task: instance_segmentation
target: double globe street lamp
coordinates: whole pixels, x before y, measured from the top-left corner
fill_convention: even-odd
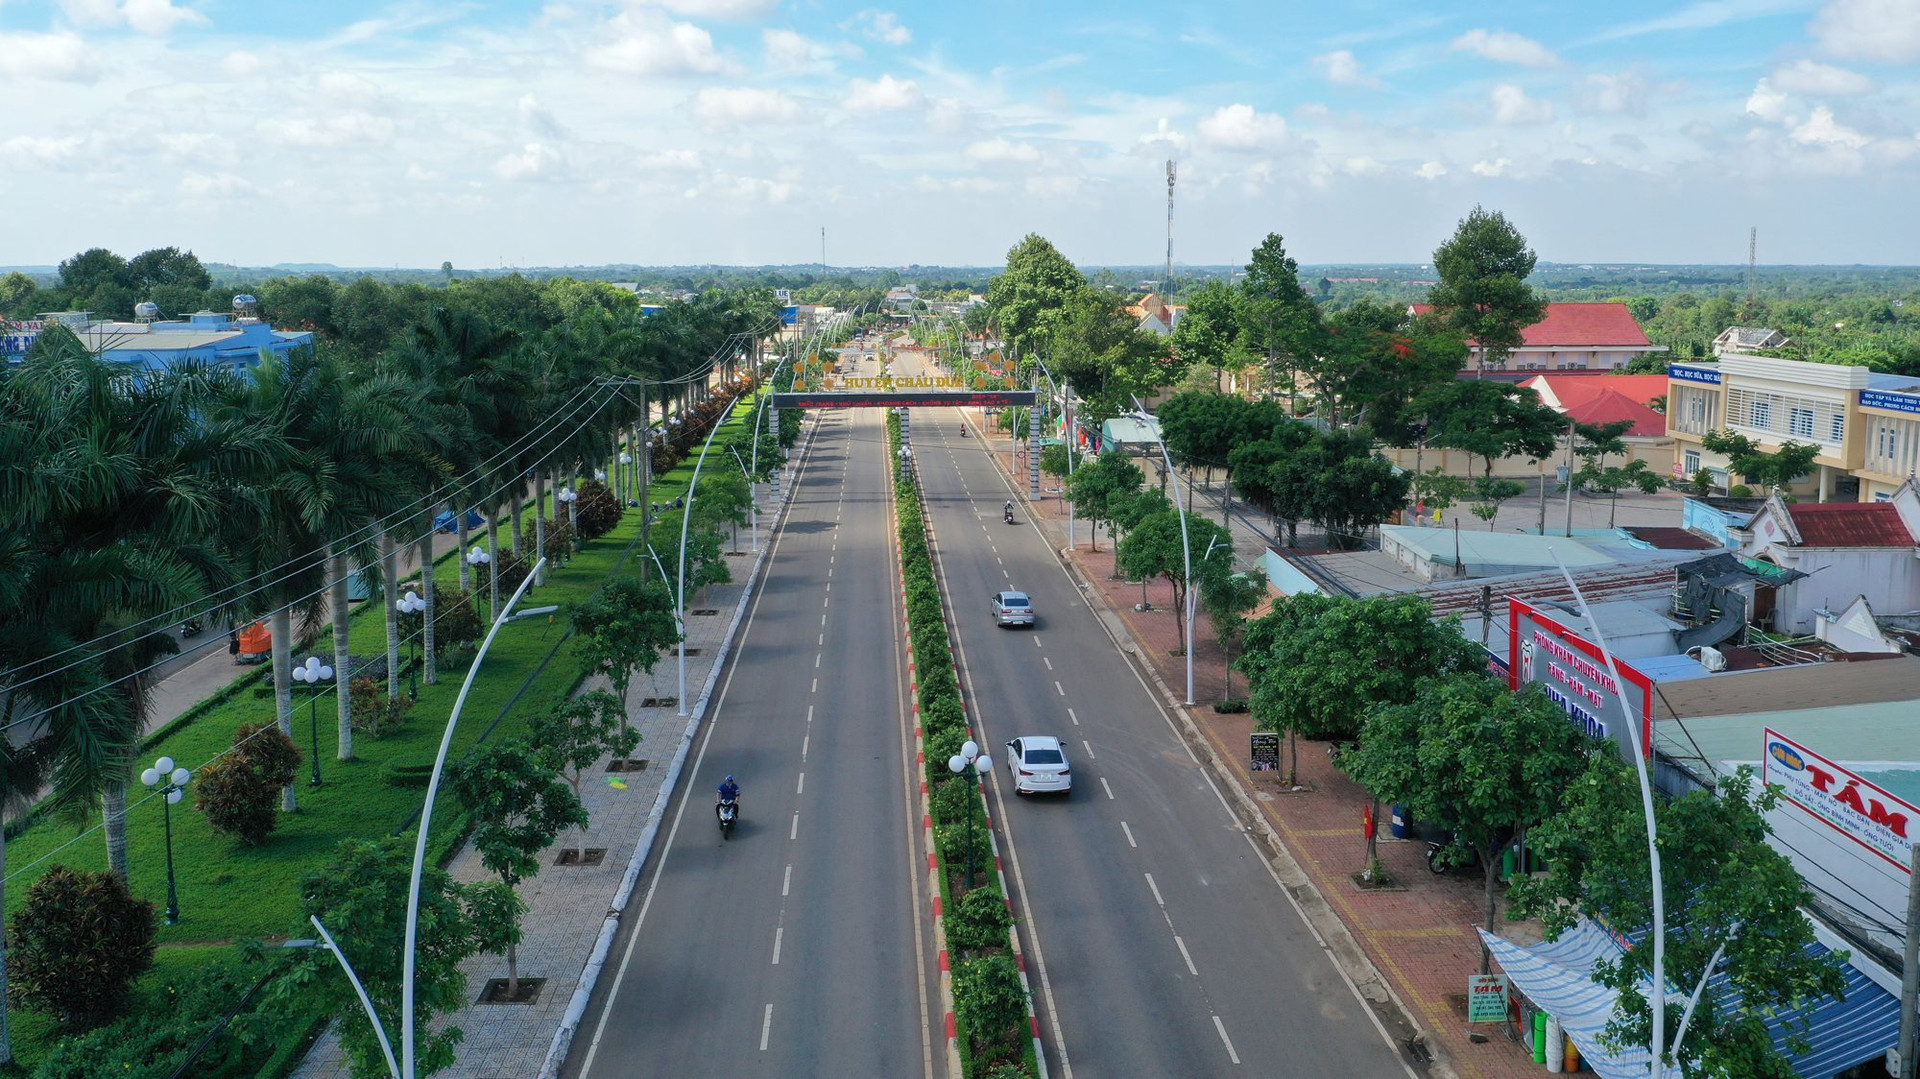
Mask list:
[[[476,545],[466,555],[466,563],[477,572],[484,566],[490,567],[495,562],[490,550]],[[489,583],[490,595],[490,605],[489,616],[482,621],[491,621],[492,614],[498,609],[498,595],[497,591],[498,577],[497,569],[491,575]]]
[[[413,590],[409,590],[395,604],[397,612],[404,617],[422,614],[426,609],[428,603]],[[417,657],[416,646],[419,639],[419,631],[409,635],[409,700],[417,700],[418,696],[417,690],[419,661]]]
[[[294,680],[310,686],[310,730],[312,773],[309,786],[318,788],[322,783],[317,726],[317,701],[322,685],[332,680],[336,670],[316,656],[311,656],[302,664],[293,668],[292,675]]]
[[[172,757],[163,756],[157,759],[153,767],[144,770],[140,776],[143,784],[163,796],[163,812],[167,873],[167,903],[165,915],[167,925],[178,925],[179,911],[171,836],[170,807],[182,799],[185,787],[192,777],[191,771],[183,767],[177,767]]]
[[[984,753],[976,742],[969,740],[962,745],[959,753],[948,759],[949,770],[957,776],[965,776],[970,770],[974,776],[969,780],[978,784],[978,777],[988,774],[993,766],[990,755]],[[975,862],[975,845],[973,839],[973,823],[976,812],[970,803],[966,816],[967,825],[966,840],[966,891],[971,891],[974,884]]]
[[[577,510],[578,493],[574,488],[569,487],[560,489],[555,496],[557,500],[566,506],[570,530],[569,554],[573,552],[578,541]]]

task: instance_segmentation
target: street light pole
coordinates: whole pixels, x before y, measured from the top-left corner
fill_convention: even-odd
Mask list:
[[[143,771],[141,777],[143,784],[156,790],[163,798],[163,826],[165,841],[167,876],[167,903],[165,915],[167,925],[179,924],[179,911],[171,835],[170,811],[172,806],[182,799],[185,787],[192,777],[191,771],[183,767],[178,767],[171,757],[163,756],[157,759],[154,766]]]
[[[964,743],[959,753],[948,759],[948,768],[957,776],[966,775],[970,770],[973,774],[968,781],[978,784],[978,778],[988,773],[992,767],[991,755],[981,753],[981,748],[975,741],[969,740]],[[974,807],[970,805],[967,815],[967,853],[965,891],[971,891],[974,885],[975,847],[973,836]]]
[[[742,469],[744,478],[748,481],[749,493],[750,532],[752,550],[755,554],[759,553],[757,534],[757,506],[755,505],[753,476],[747,469],[747,464],[739,455],[736,448],[730,446],[729,451],[734,457]],[[735,541],[737,545],[737,532]]]
[[[569,552],[577,551],[578,540],[577,517],[577,505],[578,495],[576,490],[572,487],[565,487],[556,493],[556,499],[565,505],[567,509],[570,532]]]
[[[704,442],[686,491],[679,542],[676,615],[684,624],[685,608],[686,547],[699,476],[712,443],[719,430],[726,424],[730,416],[722,416],[716,418]],[[688,716],[685,633],[681,633],[678,645],[678,716]]]
[[[1168,474],[1172,479],[1175,491],[1174,507],[1181,529],[1183,548],[1183,569],[1189,592],[1193,584],[1191,546],[1178,473],[1174,470],[1169,451],[1155,424],[1156,437]],[[1185,653],[1185,705],[1194,705],[1194,675],[1192,634],[1193,630],[1193,611],[1190,603],[1184,613],[1186,642]],[[1139,417],[1143,420],[1150,419],[1136,394],[1133,398]]]
[[[423,614],[427,606],[425,600],[410,589],[396,604],[397,609],[403,616]],[[410,681],[409,686],[409,699],[417,700],[417,683],[418,661],[415,655],[414,646],[418,640],[418,634],[409,634]]]
[[[320,685],[334,677],[334,668],[325,664],[316,656],[311,656],[301,665],[294,667],[292,674],[294,680],[310,685],[310,727],[312,776],[309,783],[310,787],[320,787],[322,783],[317,726],[317,701]]]
[[[533,575],[530,571],[509,599],[505,610],[496,617],[472,662],[452,708],[430,776],[417,830],[414,857],[411,872],[406,918],[402,1000],[402,1079],[415,1079],[414,993],[419,902],[429,829],[443,771],[460,714],[482,662],[502,626],[514,618],[511,610],[532,583]],[[523,616],[547,613],[558,608],[530,608]],[[546,560],[542,556],[533,569],[538,570]]]

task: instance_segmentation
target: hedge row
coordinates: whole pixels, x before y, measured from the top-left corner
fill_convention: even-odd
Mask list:
[[[943,925],[952,965],[952,983],[964,1076],[982,1079],[1020,1079],[1031,1076],[1033,1044],[1028,1032],[1029,1001],[1008,945],[1013,916],[998,885],[980,785],[971,774],[956,776],[948,764],[972,735],[961,700],[941,599],[933,568],[921,500],[912,471],[900,456],[899,416],[888,415],[889,444],[895,463],[896,514],[919,713],[944,914]],[[963,879],[970,864],[988,880]],[[952,894],[955,880],[961,882],[959,901]]]

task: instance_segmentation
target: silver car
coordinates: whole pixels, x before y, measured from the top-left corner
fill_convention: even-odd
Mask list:
[[[1029,597],[1023,592],[1008,590],[996,592],[993,596],[991,607],[997,626],[1023,626],[1032,627],[1035,623],[1034,613]]]

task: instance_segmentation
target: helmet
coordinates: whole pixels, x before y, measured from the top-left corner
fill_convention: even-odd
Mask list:
[[[730,783],[734,782],[734,776],[730,774],[725,777],[725,782]]]

